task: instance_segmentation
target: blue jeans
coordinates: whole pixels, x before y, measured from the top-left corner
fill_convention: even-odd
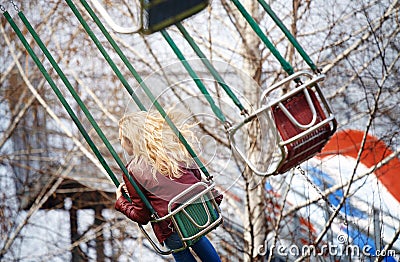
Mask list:
[[[213,262],[219,262],[221,261],[215,249],[209,240],[204,236],[203,236],[194,244],[191,247],[196,254],[202,261]],[[173,252],[173,256],[176,262],[196,262],[196,260],[188,248],[178,252]],[[168,248],[173,249],[177,249],[183,246],[178,234],[175,231],[170,237],[166,239],[164,243]]]

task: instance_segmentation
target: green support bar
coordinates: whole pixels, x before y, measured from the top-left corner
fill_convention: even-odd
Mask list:
[[[127,58],[123,53],[106,29],[92,9],[85,0],[81,0],[81,2],[90,15],[102,32],[127,67],[138,82],[146,94],[165,120],[172,130],[188,151],[191,156],[194,160],[203,173],[208,179],[212,179],[212,177],[208,171],[184,137],[169,117],[165,111],[159,103],[145,83],[141,78]],[[66,0],[69,5],[80,22],[93,41],[98,43],[98,47],[102,45],[84,20],[81,15],[73,4],[70,0]]]
[[[240,0],[232,0],[232,1],[252,28],[259,37],[264,43],[271,52],[277,59],[280,63],[283,69],[290,75],[291,75],[295,72],[294,71],[291,65],[283,58],[279,52],[263,32],[257,23],[246,10],[243,5],[238,1]]]
[[[183,25],[179,22],[175,24],[179,30],[192,48],[199,57],[203,63],[207,68],[214,78],[232,100],[237,107],[241,110],[241,114],[244,115],[248,114],[247,111],[236,96],[225,82],[221,76],[214,67],[201,50],[187,31]]]
[[[82,135],[110,177],[115,185],[119,187],[119,182],[108,165],[98,149],[79,120],[55,83],[52,79],[39,59],[20,30],[11,17],[8,12],[4,12],[3,14],[11,26],[25,48],[30,55],[37,66],[43,75],[58,98],[62,104]],[[129,198],[125,193],[124,195],[128,200]],[[18,15],[22,14],[20,11]]]
[[[177,57],[178,57],[189,74],[209,103],[214,113],[222,123],[226,124],[227,122],[226,118],[225,117],[219,107],[217,106],[206,88],[199,77],[197,75],[174,42],[165,29],[164,29],[160,31],[164,38],[168,43],[173,50]]]
[[[320,71],[305,51],[301,46],[296,39],[287,28],[267,3],[263,0],[259,0],[257,1],[261,4],[264,9],[277,25],[283,32],[302,57],[304,60],[310,67],[314,73],[319,73]]]
[[[96,132],[99,136],[115,160],[119,167],[126,176],[138,194],[141,199],[152,214],[155,214],[156,212],[153,208],[150,203],[145,196],[133,179],[122,161],[105,135],[102,131],[85,105],[61,69],[37,34],[28,21],[22,12],[17,13],[31,34],[38,45],[60,77],[67,88],[93,127]]]
[[[131,87],[109,55],[107,53],[103,46],[101,45],[100,41],[96,38],[91,37],[93,41],[108,63],[112,69],[133,99],[137,105],[140,109],[140,110],[145,111],[146,109],[139,99],[136,95]],[[82,25],[84,25],[84,24],[88,27],[82,16],[79,13],[79,12],[76,7],[72,2],[71,0],[66,0],[67,3]],[[88,31],[88,33],[90,36],[95,34],[89,29],[90,31],[90,35]]]
[[[108,32],[98,17],[93,10],[86,1],[80,1],[94,21],[113,48],[127,67],[141,87],[145,89],[147,88],[144,82],[141,77],[133,67],[127,58]],[[84,22],[83,18],[79,19],[79,17],[82,17],[79,12],[74,13],[78,19],[81,23],[85,30],[94,42],[98,48],[105,58],[109,56],[96,36],[85,21]],[[144,106],[140,106],[141,111],[148,111]],[[132,91],[127,89],[128,93],[131,93]]]

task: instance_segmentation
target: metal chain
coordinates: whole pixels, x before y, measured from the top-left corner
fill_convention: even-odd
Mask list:
[[[0,11],[4,13],[5,11],[6,13],[6,11],[5,7],[1,4],[0,5]]]
[[[13,0],[9,0],[9,1],[13,6],[16,12],[20,12],[20,10],[18,6],[17,7],[17,3],[16,5]]]
[[[306,180],[317,192],[327,204],[328,205],[330,210],[334,213],[337,212],[337,217],[341,219],[345,225],[347,225],[347,221],[346,217],[343,216],[329,200],[317,185],[306,175],[305,170],[300,167],[302,166],[297,166],[296,168],[298,169],[300,173]]]

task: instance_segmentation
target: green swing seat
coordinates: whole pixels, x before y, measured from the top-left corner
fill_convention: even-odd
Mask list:
[[[215,185],[209,186],[202,182],[200,182],[193,185],[170,201],[168,208],[176,230],[180,236],[182,241],[186,243],[188,247],[193,244],[199,237],[207,233],[216,227],[222,222],[222,218],[219,207],[216,203],[211,191]],[[193,192],[198,192],[197,194],[193,195]]]
[[[214,183],[208,184],[203,182],[199,182],[194,184],[170,200],[168,207],[168,214],[160,218],[156,218],[150,222],[157,223],[169,219],[173,222],[174,229],[178,234],[182,243],[182,247],[177,249],[166,249],[159,246],[147,232],[142,225],[138,224],[139,228],[149,241],[158,254],[166,255],[183,250],[192,245],[201,237],[218,227],[223,221],[221,210],[214,198],[212,191],[215,185]]]

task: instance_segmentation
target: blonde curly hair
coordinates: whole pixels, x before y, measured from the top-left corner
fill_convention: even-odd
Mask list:
[[[155,179],[156,171],[167,177],[173,178],[178,178],[182,175],[181,168],[194,167],[194,161],[184,146],[179,140],[175,133],[171,129],[164,119],[158,112],[154,111],[141,111],[125,115],[119,122],[119,128],[120,136],[130,140],[133,148],[133,156],[132,163],[140,167],[143,163],[151,167],[152,174]],[[197,140],[192,130],[195,124],[184,123],[189,117],[178,110],[170,109],[167,114],[171,120],[177,127],[188,142],[191,147]]]

